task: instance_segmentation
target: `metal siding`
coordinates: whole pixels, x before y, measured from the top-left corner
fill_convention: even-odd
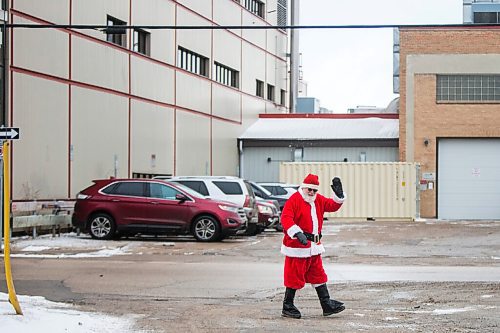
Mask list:
[[[173,134],[174,130],[173,124],[174,113],[173,109],[133,100],[131,103],[131,120],[130,145],[131,143],[130,156],[132,169],[131,172],[149,173],[156,174],[173,174],[174,168],[173,148],[174,136]]]
[[[244,149],[243,170],[243,178],[259,182],[276,182],[279,178],[279,169],[281,161],[290,161],[292,155],[290,148],[265,148],[267,149],[249,147]],[[271,158],[271,162],[267,162],[269,156]]]
[[[303,161],[321,162],[325,161],[336,162],[342,162],[346,157],[349,162],[360,162],[360,152],[366,152],[366,162],[394,162],[398,161],[398,147],[352,147],[342,148],[338,147],[332,148],[318,148],[304,148],[304,154]]]
[[[13,73],[14,92],[12,101],[16,106],[15,126],[20,128],[20,140],[12,140],[13,151],[12,158],[13,165],[12,172],[12,196],[17,199],[39,199],[43,192],[43,198],[63,198],[67,196],[68,178],[67,160],[68,140],[67,126],[69,114],[64,110],[68,102],[68,89],[62,84],[29,76],[23,74]]]
[[[346,196],[346,200],[342,208],[338,212],[324,215],[328,217],[347,218],[381,218],[394,219],[398,218],[411,219],[416,219],[417,179],[417,163],[347,163],[343,162],[331,163],[323,163],[305,162],[303,163],[280,163],[280,182],[301,184],[305,176],[310,173],[317,174],[320,180],[320,188],[319,192],[326,196],[331,196],[332,192],[330,188],[331,179],[336,176],[341,177]]]
[[[438,218],[443,219],[500,219],[500,139],[440,139],[438,145],[438,184],[437,188],[438,200]]]

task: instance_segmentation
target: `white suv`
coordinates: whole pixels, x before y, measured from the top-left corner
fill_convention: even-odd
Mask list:
[[[250,184],[243,179],[237,177],[223,176],[177,176],[175,177],[170,177],[165,181],[170,181],[178,183],[188,187],[207,197],[219,200],[229,201],[243,207],[246,213],[248,224],[246,234],[254,235],[258,230],[257,226],[258,220],[258,210],[255,195]]]

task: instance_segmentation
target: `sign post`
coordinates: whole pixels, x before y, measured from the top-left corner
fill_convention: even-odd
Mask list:
[[[9,142],[3,140],[10,139],[19,139],[19,128],[6,128],[2,127],[0,130],[0,141],[2,144],[2,153],[1,157],[3,164],[3,213],[4,247],[4,261],[5,271],[9,300],[18,315],[24,315],[20,307],[15,290],[12,276],[10,258],[10,213],[11,209],[10,198],[10,173],[9,150]]]
[[[6,140],[19,139],[19,132],[20,134],[19,128],[9,127],[0,127],[0,140]]]

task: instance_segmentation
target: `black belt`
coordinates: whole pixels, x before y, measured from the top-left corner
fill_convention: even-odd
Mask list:
[[[316,243],[319,243],[322,237],[322,234],[314,234],[303,232],[307,239]]]

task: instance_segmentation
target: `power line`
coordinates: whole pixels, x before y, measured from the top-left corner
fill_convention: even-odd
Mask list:
[[[40,29],[58,28],[63,29],[88,30],[101,30],[104,32],[109,32],[134,29],[163,30],[211,30],[232,29],[255,30],[282,29],[280,30],[295,29],[371,29],[394,28],[482,28],[489,27],[500,28],[500,24],[424,24],[401,24],[403,25],[389,24],[359,25],[291,25],[279,26],[267,25],[263,26],[251,25],[244,25],[240,26],[230,25],[213,25],[209,26],[205,25],[180,26],[164,25],[116,25],[112,26],[102,25],[63,24],[30,24],[8,23],[4,25],[7,28]]]

